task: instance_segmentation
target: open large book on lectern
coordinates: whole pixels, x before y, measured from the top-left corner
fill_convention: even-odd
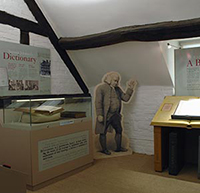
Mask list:
[[[189,100],[180,100],[180,101],[174,113],[174,114],[171,115],[172,119],[179,119],[196,120],[200,120],[200,99],[191,99]]]
[[[200,128],[200,99],[199,97],[191,96],[166,96],[163,101],[155,115],[151,123],[151,125],[156,126],[167,127],[171,127],[192,128]]]

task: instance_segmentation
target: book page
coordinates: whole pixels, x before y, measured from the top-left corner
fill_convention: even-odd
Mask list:
[[[41,106],[56,106],[62,103],[63,103],[64,99],[59,99],[61,100],[48,100],[44,102]]]
[[[178,107],[175,112],[174,115],[185,116],[200,116],[200,99],[190,99],[192,100],[185,101],[181,100],[178,106]]]
[[[35,107],[35,111],[45,111],[51,113],[58,110],[62,109],[62,107],[49,106],[45,105],[42,105],[40,106],[36,108]]]

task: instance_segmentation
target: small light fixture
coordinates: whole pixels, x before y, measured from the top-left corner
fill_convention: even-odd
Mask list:
[[[51,100],[49,101],[53,100],[51,101],[55,100],[53,101],[58,100],[63,100],[66,98],[45,98],[47,99],[43,98],[45,99],[42,98],[40,99],[30,99],[32,100],[28,99],[16,100],[16,102],[24,102],[33,101],[31,102],[36,101],[44,101]]]
[[[168,49],[170,49],[172,47],[168,42],[167,45]]]
[[[178,47],[178,46],[173,45],[169,43],[167,43],[168,50],[169,49],[173,48],[172,47],[177,49],[181,49],[181,46]]]
[[[189,45],[184,45],[181,47],[186,48],[195,48],[200,47],[200,44],[187,44]]]

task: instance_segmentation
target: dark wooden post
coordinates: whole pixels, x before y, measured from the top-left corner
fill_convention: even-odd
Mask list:
[[[154,126],[154,167],[155,171],[163,172],[162,171],[162,128],[157,126]]]
[[[30,39],[29,36],[29,32],[27,32],[20,30],[20,44],[24,44],[29,45],[30,44],[29,39]]]

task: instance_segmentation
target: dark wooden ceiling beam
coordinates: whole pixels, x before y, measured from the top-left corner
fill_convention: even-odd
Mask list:
[[[93,48],[99,47],[106,46],[119,43],[129,41],[142,41],[146,42],[151,41],[158,41],[176,39],[183,38],[200,37],[200,18],[196,18],[198,19],[194,19],[172,22],[174,21],[166,22],[162,22],[153,24],[132,26],[120,28],[101,33],[86,36],[70,38],[64,37],[59,39],[59,43],[62,48],[68,50],[73,50]]]
[[[26,19],[15,16],[3,11],[0,11],[0,23],[3,24],[9,25],[13,27],[17,28],[25,32],[31,32],[39,35],[46,36],[47,36],[45,32],[37,23],[30,21]]]
[[[62,49],[58,43],[58,39],[55,33],[45,17],[35,1],[36,0],[24,0],[30,10],[38,22],[41,27],[42,25],[43,29],[45,29],[52,44],[64,62],[73,76],[84,93],[87,94],[89,91],[86,85],[80,75],[70,58],[64,49]]]

